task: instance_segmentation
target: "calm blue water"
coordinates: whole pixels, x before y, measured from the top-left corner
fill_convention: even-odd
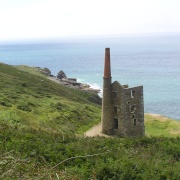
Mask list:
[[[54,76],[58,74],[59,70],[63,70],[68,77],[76,77],[79,81],[88,83],[95,87],[102,88],[102,81],[104,61],[104,51],[105,47],[111,47],[111,65],[113,81],[117,80],[122,84],[128,84],[131,86],[144,85],[144,92],[145,112],[162,114],[175,119],[180,120],[180,36],[167,35],[166,36],[117,37],[96,38],[76,39],[66,39],[50,42],[28,42],[1,44],[0,47],[0,62],[15,65],[20,65],[20,64],[33,66],[48,67]]]

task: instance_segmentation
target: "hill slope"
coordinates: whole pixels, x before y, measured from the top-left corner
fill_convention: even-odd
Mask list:
[[[99,137],[89,138],[82,135],[87,129],[100,122],[100,106],[92,102],[94,95],[62,86],[49,80],[44,76],[38,73],[35,69],[27,67],[15,67],[3,64],[0,64],[0,158],[0,179],[125,179],[179,179],[180,155],[180,141],[179,137],[175,138],[159,137],[147,137],[131,139],[121,138],[109,138]],[[169,124],[165,126],[155,117],[146,115],[146,129],[149,136],[156,133],[158,136],[163,134],[168,136],[170,129],[167,131],[162,131],[162,127],[166,130]],[[171,126],[175,133],[175,126]],[[156,132],[161,128],[161,133]]]
[[[12,124],[16,124],[33,128],[37,129],[40,128],[44,128],[69,132],[67,131],[83,131],[94,124],[100,121],[100,110],[99,106],[91,101],[95,95],[93,94],[87,93],[73,89],[68,88],[61,85],[53,82],[49,80],[44,76],[37,73],[35,69],[30,71],[28,67],[23,69],[26,70],[26,68],[29,72],[18,70],[22,67],[15,67],[3,64],[0,64],[0,117],[1,121]]]
[[[145,119],[146,135],[149,136],[158,136],[175,137],[180,137],[180,121],[177,121],[167,117],[161,116],[163,115],[155,114],[145,114]]]

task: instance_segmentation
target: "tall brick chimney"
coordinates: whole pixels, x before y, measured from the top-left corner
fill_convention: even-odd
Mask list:
[[[110,58],[110,48],[105,48],[105,55],[104,70],[104,78],[111,78],[111,73]]]
[[[104,69],[103,86],[103,91],[102,108],[102,114],[101,118],[102,124],[102,133],[108,134],[112,134],[113,124],[112,126],[113,120],[113,114],[112,103],[113,105],[112,98],[112,93],[111,78],[111,74],[110,57],[110,48],[105,48],[105,56]]]

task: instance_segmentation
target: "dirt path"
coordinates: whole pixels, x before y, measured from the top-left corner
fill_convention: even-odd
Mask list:
[[[90,137],[99,136],[109,137],[106,135],[101,133],[101,123],[99,124],[94,126],[83,135]]]

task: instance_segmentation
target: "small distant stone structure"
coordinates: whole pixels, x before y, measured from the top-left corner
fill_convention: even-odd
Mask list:
[[[143,136],[145,132],[144,123],[144,112],[143,91],[143,86],[132,87],[130,88],[129,89],[128,85],[122,85],[118,82],[116,81],[112,83],[111,80],[110,54],[110,48],[106,48],[105,51],[104,77],[103,80],[103,88],[102,111],[102,133],[109,135],[116,135],[124,137],[128,137]]]

